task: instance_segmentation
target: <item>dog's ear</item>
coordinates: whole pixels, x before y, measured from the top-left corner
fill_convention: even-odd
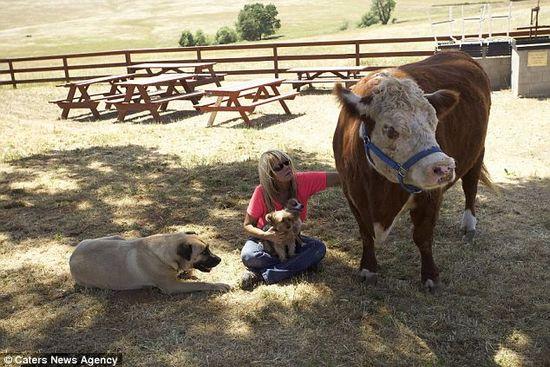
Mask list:
[[[180,243],[177,248],[177,255],[189,261],[191,260],[192,252],[192,245],[190,245],[186,243]]]
[[[265,217],[266,222],[270,224],[273,224],[273,213],[268,213]]]

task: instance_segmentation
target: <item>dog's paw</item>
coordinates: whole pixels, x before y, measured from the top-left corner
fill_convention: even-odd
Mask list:
[[[211,285],[213,285],[213,289],[217,291],[226,292],[230,290],[231,290],[231,286],[227,284],[223,283],[215,283]]]
[[[177,276],[178,279],[187,280],[197,280],[198,278],[193,274],[192,270],[188,270],[186,271],[181,271]]]

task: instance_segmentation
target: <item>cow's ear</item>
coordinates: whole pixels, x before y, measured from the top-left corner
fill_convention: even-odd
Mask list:
[[[460,98],[460,93],[452,90],[444,89],[440,89],[433,93],[427,94],[424,95],[435,109],[437,113],[437,116],[440,120],[446,115],[454,109],[458,103]]]
[[[350,90],[344,87],[339,83],[335,85],[333,92],[341,106],[347,111],[350,115],[358,117],[364,117],[368,116],[369,112],[370,104],[372,100],[372,94],[362,97],[358,96]]]

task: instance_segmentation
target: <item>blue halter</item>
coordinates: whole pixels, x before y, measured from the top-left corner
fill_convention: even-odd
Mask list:
[[[440,148],[436,146],[423,150],[417,153],[410,158],[402,165],[392,159],[383,152],[370,140],[364,122],[362,122],[360,128],[359,136],[363,139],[365,152],[369,162],[373,167],[375,165],[370,156],[371,151],[375,154],[385,163],[391,168],[396,171],[399,184],[403,189],[412,194],[416,194],[422,192],[423,190],[413,185],[405,184],[403,181],[411,167],[423,158],[433,153],[442,152]]]

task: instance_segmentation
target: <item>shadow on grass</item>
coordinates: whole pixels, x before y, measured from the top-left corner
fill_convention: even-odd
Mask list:
[[[284,37],[284,35],[278,34],[273,34],[275,35],[271,35],[263,37],[261,40],[271,40],[278,39]]]
[[[120,351],[129,364],[247,365],[265,361],[281,365],[341,364],[346,365],[471,365],[497,365],[498,357],[510,352],[528,364],[543,365],[549,339],[548,322],[544,315],[549,299],[547,287],[550,275],[547,244],[548,208],[550,180],[533,178],[502,185],[501,197],[480,190],[478,238],[475,246],[462,245],[456,226],[464,203],[459,186],[448,191],[436,230],[434,252],[445,286],[435,297],[418,291],[419,257],[405,220],[398,222],[388,244],[378,249],[381,277],[378,287],[368,288],[356,280],[356,270],[361,252],[356,225],[339,190],[328,190],[312,198],[306,234],[323,239],[328,244],[328,254],[321,273],[307,274],[282,285],[263,286],[248,294],[237,290],[225,295],[206,293],[168,296],[151,289],[128,292],[116,292],[73,288],[69,275],[60,271],[54,275],[36,265],[0,271],[3,287],[1,314],[4,323],[15,330],[2,326],[0,348],[54,352]],[[178,156],[162,154],[153,149],[133,145],[51,152],[9,162],[16,171],[6,174],[0,182],[1,201],[25,205],[4,205],[0,215],[0,231],[14,247],[1,246],[3,252],[17,251],[17,244],[25,240],[40,241],[58,236],[67,244],[115,233],[134,232],[142,236],[173,230],[174,226],[200,225],[209,228],[222,250],[230,256],[243,246],[242,217],[257,179],[256,160],[183,168]],[[332,167],[318,160],[315,154],[297,150],[289,152],[302,170],[328,170]],[[57,190],[33,181],[44,174],[67,184]],[[24,189],[12,187],[29,183]]]
[[[300,89],[300,94],[304,96],[309,95],[327,95],[331,94],[333,90],[333,86],[328,86],[323,88],[317,87],[305,87],[302,89]]]
[[[252,128],[261,129],[278,124],[284,123],[300,117],[306,114],[302,113],[299,113],[297,114],[266,114],[259,117],[250,116],[250,125],[245,122],[240,116],[227,120],[220,122],[215,121],[213,127],[228,128]]]
[[[321,273],[304,275],[278,286],[263,286],[239,299],[235,294],[201,293],[167,296],[154,289],[130,291],[112,291],[78,288],[58,296],[50,294],[54,285],[69,286],[69,280],[57,279],[35,293],[36,285],[30,288],[19,275],[22,270],[31,278],[40,279],[42,269],[35,267],[4,273],[3,277],[26,292],[13,291],[5,300],[5,308],[18,310],[4,315],[8,319],[21,319],[17,332],[9,332],[0,343],[0,348],[9,350],[20,349],[36,352],[60,352],[83,353],[93,351],[123,353],[124,362],[133,365],[160,365],[171,361],[170,365],[208,364],[237,366],[254,364],[258,359],[280,361],[274,365],[317,365],[329,361],[352,365],[370,360],[396,363],[402,359],[419,364],[426,361],[424,357],[402,352],[403,338],[388,318],[381,321],[368,321],[369,335],[365,333],[363,320],[367,312],[371,318],[386,308],[380,292],[372,291],[353,283],[343,283],[340,277],[327,276],[326,272],[350,272],[349,268],[332,260]],[[392,329],[392,335],[374,330],[370,330],[372,326]],[[282,287],[295,296],[289,302],[280,291]],[[416,347],[428,352],[421,342],[415,341]],[[24,297],[25,304],[18,303],[18,297]],[[307,287],[300,293],[296,292],[297,287]],[[300,347],[288,349],[289,343]],[[307,352],[315,349],[320,349],[314,353]],[[35,314],[39,309],[42,316]]]
[[[159,111],[160,116],[161,120],[160,122],[155,121],[151,114],[147,111],[144,115],[143,113],[129,115],[125,118],[124,122],[128,122],[144,124],[166,124],[170,123],[177,122],[181,120],[198,116],[204,114],[200,112],[195,110],[182,110],[168,109],[165,111]],[[206,114],[203,115],[207,116]]]
[[[79,122],[88,122],[101,121],[112,120],[117,118],[117,111],[114,107],[109,110],[104,110],[98,109],[100,116],[99,118],[95,118],[91,112],[87,112],[76,115],[69,115],[68,119]]]
[[[33,182],[33,175],[16,172],[5,175],[0,184],[0,190],[5,198],[0,205],[12,208],[2,211],[0,229],[14,239],[37,238],[59,235],[79,241],[84,238],[97,237],[112,233],[120,233],[134,230],[143,236],[166,231],[168,226],[195,223],[217,227],[226,223],[227,218],[216,217],[215,210],[223,210],[226,216],[242,217],[245,207],[244,201],[251,193],[256,181],[256,163],[251,161],[215,166],[199,166],[189,170],[181,166],[180,158],[174,155],[164,155],[153,150],[134,145],[121,147],[98,147],[68,151],[54,151],[11,162],[12,166],[37,175],[50,175],[68,184],[71,188],[48,190],[45,183],[38,183],[31,189],[27,188],[14,190],[11,185],[23,185]],[[13,203],[24,203],[23,207]]]
[[[128,123],[126,122],[145,124],[157,124],[155,123],[166,124],[176,122],[180,120],[190,118],[200,115],[202,113],[195,110],[168,109],[165,111],[159,111],[161,121],[159,122],[155,121],[149,111],[136,112],[126,115],[125,121],[117,121],[117,111],[114,107],[110,110],[100,110],[100,118],[96,118],[90,113],[79,114],[79,115],[68,117],[72,120],[80,122],[88,122],[113,120],[118,123]]]
[[[16,170],[3,176],[0,185],[1,200],[0,231],[16,241],[62,237],[77,242],[85,238],[100,237],[109,234],[134,231],[141,236],[145,236],[169,230],[174,226],[197,225],[219,229],[229,237],[235,236],[242,237],[242,219],[249,199],[257,183],[257,160],[210,165],[201,165],[190,168],[183,167],[179,156],[159,153],[154,149],[133,145],[112,147],[97,147],[67,151],[53,151],[9,162]],[[314,157],[298,150],[291,153],[297,162],[310,160]],[[316,165],[320,169],[332,169],[325,165]],[[47,181],[40,181],[40,177],[48,177]],[[56,188],[53,180],[62,186]],[[313,161],[303,167],[310,167]]]

